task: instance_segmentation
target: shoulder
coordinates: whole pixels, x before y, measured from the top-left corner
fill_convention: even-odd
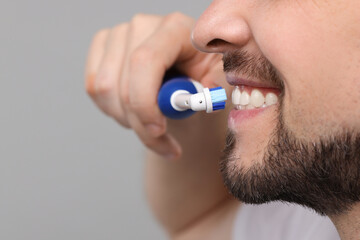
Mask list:
[[[321,216],[310,210],[299,205],[277,202],[267,203],[269,204],[253,205],[243,204],[238,210],[234,221],[233,236],[233,240],[244,239],[255,239],[259,240],[264,239],[268,240],[272,239],[297,240],[295,239],[308,240],[314,239],[319,240],[336,240],[340,239],[335,227],[329,218]]]
[[[211,211],[204,215],[202,217],[182,231],[171,237],[172,240],[191,240],[195,239],[218,240],[229,240],[233,239],[232,232],[234,224],[234,220],[238,210],[241,203],[236,200],[232,199],[228,199],[220,204],[215,208]]]

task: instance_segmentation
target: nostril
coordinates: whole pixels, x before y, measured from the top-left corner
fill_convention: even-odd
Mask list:
[[[207,45],[207,47],[217,47],[228,44],[229,43],[224,40],[216,38],[216,39],[211,40]]]

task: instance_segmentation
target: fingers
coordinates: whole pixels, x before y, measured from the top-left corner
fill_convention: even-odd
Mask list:
[[[97,73],[99,67],[105,50],[105,46],[109,32],[111,32],[107,29],[98,32],[93,39],[89,52],[86,65],[85,72],[85,86],[86,90],[91,97],[95,97],[96,92],[95,91],[95,80]]]
[[[131,81],[139,81],[139,79],[132,79],[129,75],[129,67],[131,59],[133,55],[134,50],[146,40],[155,30],[159,25],[162,20],[162,18],[158,16],[152,15],[137,14],[133,18],[129,25],[129,30],[127,36],[127,44],[126,49],[124,55],[125,60],[122,65],[122,72],[120,78],[120,83],[118,87],[118,91],[120,96],[120,103],[122,107],[128,113],[133,111],[130,107],[130,97],[129,99],[131,89],[129,87]],[[146,82],[148,79],[141,79],[140,82]],[[143,71],[140,65],[138,71]]]
[[[136,49],[130,57],[128,69],[129,75],[129,106],[138,118],[141,123],[151,136],[155,137],[161,135],[166,130],[166,121],[159,108],[157,102],[157,95],[163,80],[164,73],[168,69],[177,61],[179,61],[190,52],[194,52],[190,40],[190,34],[193,20],[182,15],[178,14],[173,14],[165,18],[154,33],[140,45]]]
[[[169,158],[176,157],[180,155],[181,149],[177,142],[166,133],[166,120],[158,107],[157,100],[157,95],[162,82],[165,71],[171,67],[176,61],[180,61],[195,51],[191,44],[190,37],[191,28],[193,24],[193,20],[180,14],[172,14],[162,20],[156,30],[147,38],[139,44],[135,44],[136,48],[132,48],[127,57],[128,61],[124,68],[122,89],[129,89],[124,93],[129,95],[122,95],[124,100],[124,107],[129,114],[129,122],[144,144],[158,153]]]
[[[129,123],[143,143],[149,148],[168,159],[176,159],[181,153],[181,149],[179,145],[173,137],[166,133],[166,119],[161,114],[157,107],[156,96],[164,74],[166,69],[157,64],[152,67],[146,67],[145,63],[152,63],[157,56],[145,55],[141,50],[138,56],[139,51],[149,40],[153,38],[157,39],[157,29],[159,29],[164,19],[156,16],[138,15],[133,18],[131,25],[131,31],[129,34],[130,41],[127,49],[126,62],[124,62],[122,78],[120,89],[123,107],[125,108],[128,116]],[[136,101],[132,98],[133,91],[138,91],[138,94],[146,105],[136,105]],[[168,46],[150,45],[148,49],[157,49],[160,47],[162,51]],[[148,111],[149,117],[149,122],[144,117],[141,111]],[[130,87],[134,84],[139,86],[144,85],[144,88],[133,89]],[[132,73],[143,73],[144,77],[138,78]],[[157,84],[153,84],[152,79],[156,79]],[[152,29],[146,27],[150,22]],[[151,111],[156,108],[158,112]],[[157,121],[150,121],[155,118]],[[170,36],[164,36],[167,38]]]
[[[122,65],[125,60],[124,55],[126,51],[127,41],[127,37],[129,29],[129,24],[120,24],[112,29],[111,33],[109,34],[107,43],[105,48],[105,52],[100,66],[98,72],[96,80],[97,97],[96,102],[101,109],[107,114],[112,117],[125,127],[130,127],[125,111],[122,107],[118,90],[121,80]]]
[[[181,149],[177,142],[166,131],[166,120],[159,110],[157,103],[157,95],[163,80],[164,73],[175,64],[181,67],[181,63],[194,58],[200,62],[201,58],[195,56],[197,52],[192,46],[190,38],[192,27],[194,23],[192,19],[176,12],[165,17],[139,14],[135,16],[130,23],[121,24],[109,30],[103,30],[96,35],[90,49],[86,70],[86,90],[100,109],[108,115],[116,119],[121,125],[132,128],[147,147],[164,156],[179,156]],[[194,64],[194,69],[199,69]]]
[[[118,87],[121,73],[121,66],[124,59],[124,55],[126,43],[126,39],[128,28],[128,24],[121,24],[110,30],[101,31],[96,35],[91,46],[87,66],[87,91],[97,105],[103,112],[117,120],[122,125],[125,127],[130,127],[127,121],[126,115],[119,101]]]
[[[128,118],[129,116],[129,122],[131,122],[132,127],[145,146],[152,150],[158,154],[169,160],[174,160],[178,158],[181,154],[181,148],[177,141],[169,134],[165,133],[160,136],[156,137],[149,135],[144,127],[144,125],[140,122],[138,117],[132,113],[129,113]]]

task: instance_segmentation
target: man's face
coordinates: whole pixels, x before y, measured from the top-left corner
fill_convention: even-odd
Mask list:
[[[237,85],[251,96],[256,87],[264,96],[270,92],[278,96],[279,102],[274,105],[244,110],[233,110],[229,117],[229,127],[231,135],[226,158],[222,164],[226,183],[235,196],[246,202],[260,203],[270,200],[285,200],[306,205],[323,214],[336,214],[345,210],[360,197],[360,100],[360,0],[288,0],[215,0],[200,18],[193,32],[193,41],[195,46],[204,51],[224,54],[224,68],[230,84]]]

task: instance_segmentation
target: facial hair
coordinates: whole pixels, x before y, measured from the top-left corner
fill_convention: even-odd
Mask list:
[[[317,141],[307,141],[298,139],[285,125],[282,112],[282,96],[280,96],[277,125],[267,145],[262,161],[256,161],[249,167],[242,167],[236,162],[241,162],[241,158],[235,155],[236,137],[232,132],[228,133],[224,155],[220,163],[220,168],[225,184],[233,196],[246,203],[259,204],[274,201],[282,201],[296,203],[312,209],[322,215],[338,215],[350,210],[353,205],[360,200],[360,134],[354,131],[344,129],[332,135],[319,137]],[[260,79],[264,81],[271,81],[283,87],[282,81],[273,66],[263,57],[251,56],[245,52],[234,52],[224,58],[224,71],[237,71]]]

